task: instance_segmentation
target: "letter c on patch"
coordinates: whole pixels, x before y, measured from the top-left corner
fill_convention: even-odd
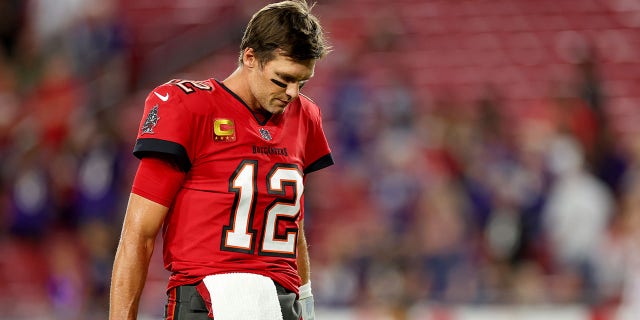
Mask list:
[[[233,120],[229,119],[215,119],[213,123],[213,137],[214,141],[221,142],[234,142],[236,139],[235,130],[235,126]]]
[[[228,119],[216,119],[214,122],[214,134],[217,136],[230,136],[234,134],[234,124],[232,120]]]

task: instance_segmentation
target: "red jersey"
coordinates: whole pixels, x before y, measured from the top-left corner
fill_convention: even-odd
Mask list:
[[[320,110],[313,102],[303,96],[291,102],[282,114],[273,115],[261,123],[241,99],[217,81],[210,79],[205,81],[173,80],[154,89],[147,98],[134,153],[139,158],[159,153],[171,156],[187,175],[171,206],[163,226],[163,256],[165,268],[171,272],[168,288],[198,282],[207,275],[234,272],[254,273],[266,276],[296,293],[301,282],[297,272],[296,251],[299,223],[303,217],[303,182],[306,174],[334,164],[322,127]]]

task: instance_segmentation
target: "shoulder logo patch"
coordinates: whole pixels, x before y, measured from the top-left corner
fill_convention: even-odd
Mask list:
[[[156,133],[153,130],[157,123],[160,118],[158,115],[158,109],[159,109],[158,105],[155,105],[149,112],[147,116],[141,129],[141,134],[152,134]]]
[[[236,140],[235,127],[233,120],[223,118],[219,118],[214,120],[213,127],[213,137],[214,141],[223,142],[233,142]]]

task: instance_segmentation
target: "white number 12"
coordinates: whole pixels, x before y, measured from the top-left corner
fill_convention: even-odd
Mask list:
[[[278,234],[278,223],[283,220],[295,221],[300,212],[300,200],[303,193],[303,176],[295,165],[285,164],[276,164],[267,175],[266,188],[268,194],[275,196],[275,200],[266,206],[264,213],[264,222],[262,228],[260,244],[257,254],[276,256],[295,257],[298,232],[298,228],[287,228],[283,235]],[[256,160],[245,160],[239,165],[229,181],[229,191],[235,193],[229,225],[223,227],[221,243],[221,250],[249,253],[254,253],[257,232],[252,228],[256,203],[258,199],[258,189],[257,180],[258,164]],[[286,197],[286,186],[292,187],[294,197]]]

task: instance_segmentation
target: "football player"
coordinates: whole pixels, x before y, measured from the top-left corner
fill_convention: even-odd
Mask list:
[[[110,296],[110,320],[135,319],[157,233],[162,229],[164,266],[171,274],[168,280],[165,320],[208,319],[223,320],[256,319],[310,320],[314,318],[308,253],[304,232],[303,190],[306,175],[334,164],[322,126],[321,111],[315,103],[299,92],[313,75],[316,62],[330,50],[317,17],[311,14],[307,2],[294,0],[269,4],[254,14],[247,26],[241,43],[238,68],[223,80],[173,80],[152,90],[147,97],[133,154],[141,160],[134,179],[114,263]]]

